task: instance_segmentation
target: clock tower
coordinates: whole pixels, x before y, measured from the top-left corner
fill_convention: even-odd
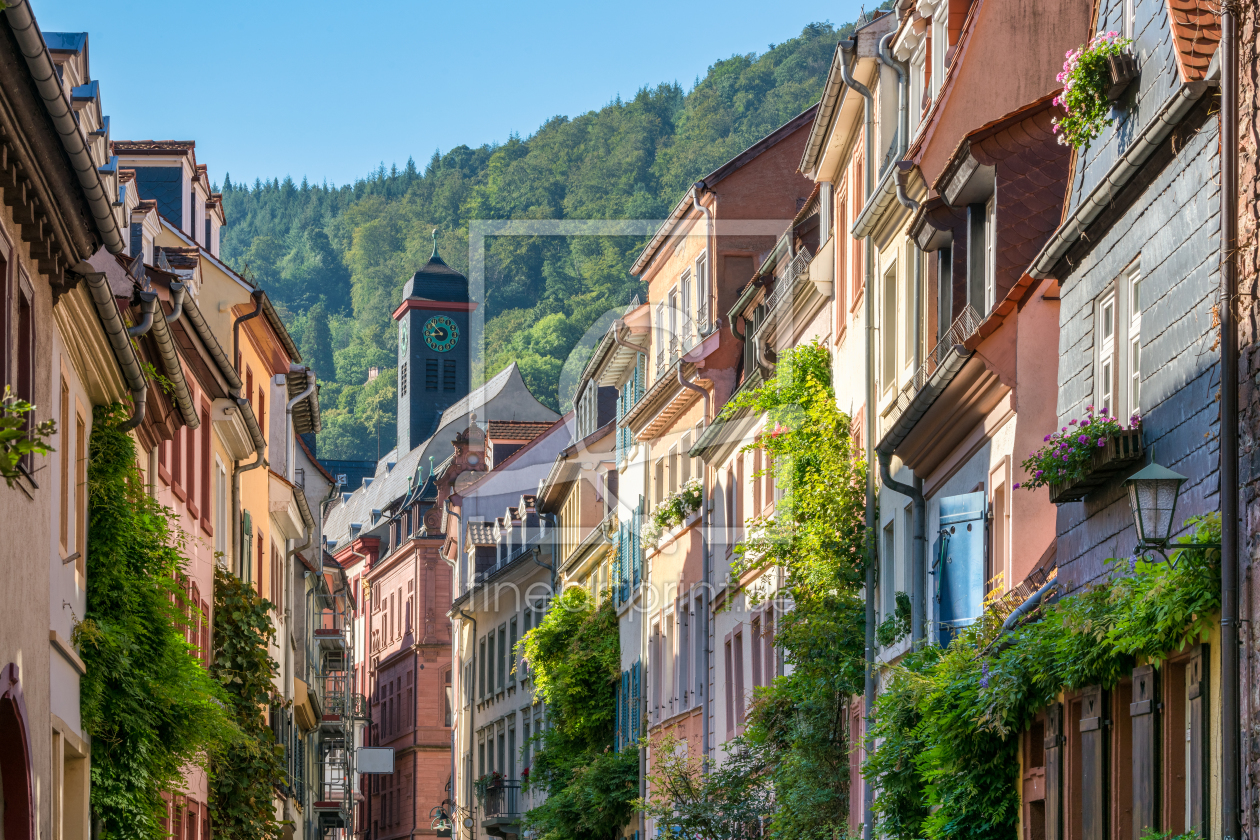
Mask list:
[[[442,411],[469,393],[471,360],[469,328],[470,313],[477,305],[469,299],[467,278],[447,265],[438,255],[435,229],[433,254],[430,259],[405,285],[402,302],[392,315],[398,324],[397,453],[400,457],[427,440],[436,430]]]

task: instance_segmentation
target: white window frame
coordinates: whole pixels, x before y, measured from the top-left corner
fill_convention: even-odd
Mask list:
[[[1141,340],[1142,336],[1141,327],[1142,318],[1141,295],[1142,278],[1139,265],[1136,261],[1126,271],[1124,276],[1125,296],[1128,308],[1125,362],[1126,400],[1125,413],[1120,419],[1125,422],[1130,416],[1141,413]]]
[[[1115,287],[1108,289],[1098,300],[1096,317],[1097,355],[1095,369],[1095,392],[1094,407],[1097,412],[1105,408],[1110,413],[1116,410],[1116,385],[1118,378],[1116,374],[1116,334],[1119,321],[1117,309],[1118,305]]]
[[[898,351],[897,332],[899,313],[896,297],[900,288],[900,275],[898,271],[898,260],[893,258],[879,275],[882,317],[878,328],[885,333],[891,331],[891,335],[880,335],[880,357],[881,391],[886,395],[895,391],[897,379],[897,355]],[[892,299],[888,300],[890,288],[892,292]],[[890,284],[889,274],[893,276]]]
[[[694,264],[694,272],[696,300],[696,317],[695,322],[698,333],[707,333],[709,326],[709,306],[701,304],[708,303],[709,287],[707,272],[708,265],[707,256],[707,249],[696,257]],[[702,322],[701,313],[705,315]]]
[[[982,314],[987,315],[996,304],[996,193],[986,201],[985,211],[984,230],[985,261],[984,266],[984,284],[985,310]]]

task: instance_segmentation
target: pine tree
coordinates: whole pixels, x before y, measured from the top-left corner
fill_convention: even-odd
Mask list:
[[[304,360],[316,373],[319,379],[332,382],[336,379],[329,317],[322,299],[312,306],[308,313],[306,328],[303,335],[300,350]]]

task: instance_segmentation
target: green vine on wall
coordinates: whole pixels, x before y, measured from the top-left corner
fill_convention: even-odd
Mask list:
[[[272,604],[258,595],[253,588],[225,570],[215,567],[214,649],[213,672],[227,698],[229,709],[244,736],[239,746],[215,762],[211,779],[211,819],[216,838],[223,840],[280,840],[284,823],[275,818],[274,789],[283,779],[286,768],[283,749],[276,741],[266,717],[266,709],[279,702],[272,682],[279,670],[268,652],[276,634],[271,619]]]
[[[743,409],[765,416],[764,432],[755,445],[763,447],[780,494],[772,516],[748,522],[749,538],[738,547],[737,573],[780,567],[787,574],[783,591],[793,606],[778,613],[775,642],[791,672],[756,690],[745,734],[733,746],[737,768],[771,781],[774,801],[766,823],[766,836],[780,838],[834,838],[846,835],[850,786],[848,720],[850,699],[863,690],[864,604],[861,593],[865,575],[865,464],[855,453],[849,434],[849,419],[837,406],[831,378],[832,358],[826,347],[816,342],[781,353],[774,377],[758,388],[735,398],[724,410],[725,417]]]
[[[29,427],[29,416],[36,410],[34,406],[13,394],[10,386],[6,385],[0,401],[0,475],[11,489],[22,474],[19,464],[21,459],[29,454],[43,455],[55,451],[47,442],[57,432],[55,420],[49,419]]]
[[[172,513],[147,495],[137,467],[134,440],[117,426],[128,414],[119,404],[95,410],[88,468],[87,603],[85,618],[75,627],[73,638],[88,669],[80,684],[82,724],[92,739],[91,804],[93,815],[104,827],[103,839],[161,838],[165,805],[161,794],[180,791],[186,765],[206,763],[236,743],[240,733],[222,707],[226,696],[199,661],[182,633],[181,591],[175,576],[185,567],[183,535],[170,526]]]
[[[1110,689],[1140,660],[1156,661],[1206,636],[1220,607],[1219,548],[1173,551],[1174,564],[1137,559],[1112,561],[1109,577],[1039,611],[1039,619],[999,639],[1002,620],[991,613],[961,633],[948,649],[930,647],[912,654],[892,671],[877,702],[872,734],[881,744],[865,764],[864,773],[879,791],[874,807],[878,833],[897,840],[962,838],[986,840],[1015,836],[1019,807],[1019,735],[1060,692],[1097,684]],[[1220,543],[1220,517],[1214,514],[1188,520],[1192,532],[1181,543]]]
[[[538,746],[528,778],[528,787],[544,789],[548,799],[526,813],[524,822],[539,840],[569,840],[573,838],[615,840],[630,819],[638,790],[638,749],[613,750],[616,715],[616,686],[621,670],[618,619],[609,597],[597,604],[584,588],[573,586],[555,600],[538,627],[525,636],[524,645],[537,696],[547,704],[550,725],[534,738]]]

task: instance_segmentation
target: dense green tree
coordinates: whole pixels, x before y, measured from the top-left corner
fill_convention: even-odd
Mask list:
[[[319,301],[308,311],[299,349],[306,363],[316,372],[317,376],[327,380],[336,380],[336,374],[333,354],[332,337],[327,310],[323,302]]]
[[[362,386],[369,366],[394,365],[395,334],[389,318],[407,278],[430,257],[432,228],[439,227],[439,252],[450,265],[467,272],[469,221],[508,219],[662,219],[693,182],[817,101],[838,40],[852,29],[814,22],[796,37],[758,54],[737,55],[715,62],[690,92],[675,83],[642,88],[634,96],[573,117],[554,116],[528,138],[512,135],[505,143],[474,148],[462,145],[432,156],[422,170],[410,159],[403,168],[380,166],[367,177],[343,186],[296,184],[289,178],[256,181],[252,187],[225,179],[223,187],[227,225],[222,254],[232,265],[249,271],[297,325],[320,299],[328,310],[338,386]],[[642,237],[492,236],[485,241],[484,290],[479,293],[487,331],[474,352],[488,377],[515,360],[535,395],[561,410],[560,375],[576,342],[601,313],[627,303],[644,289],[628,271],[644,242]],[[352,413],[349,419],[325,425],[319,448],[330,457],[372,457],[376,440],[347,430],[366,428],[366,420]]]

